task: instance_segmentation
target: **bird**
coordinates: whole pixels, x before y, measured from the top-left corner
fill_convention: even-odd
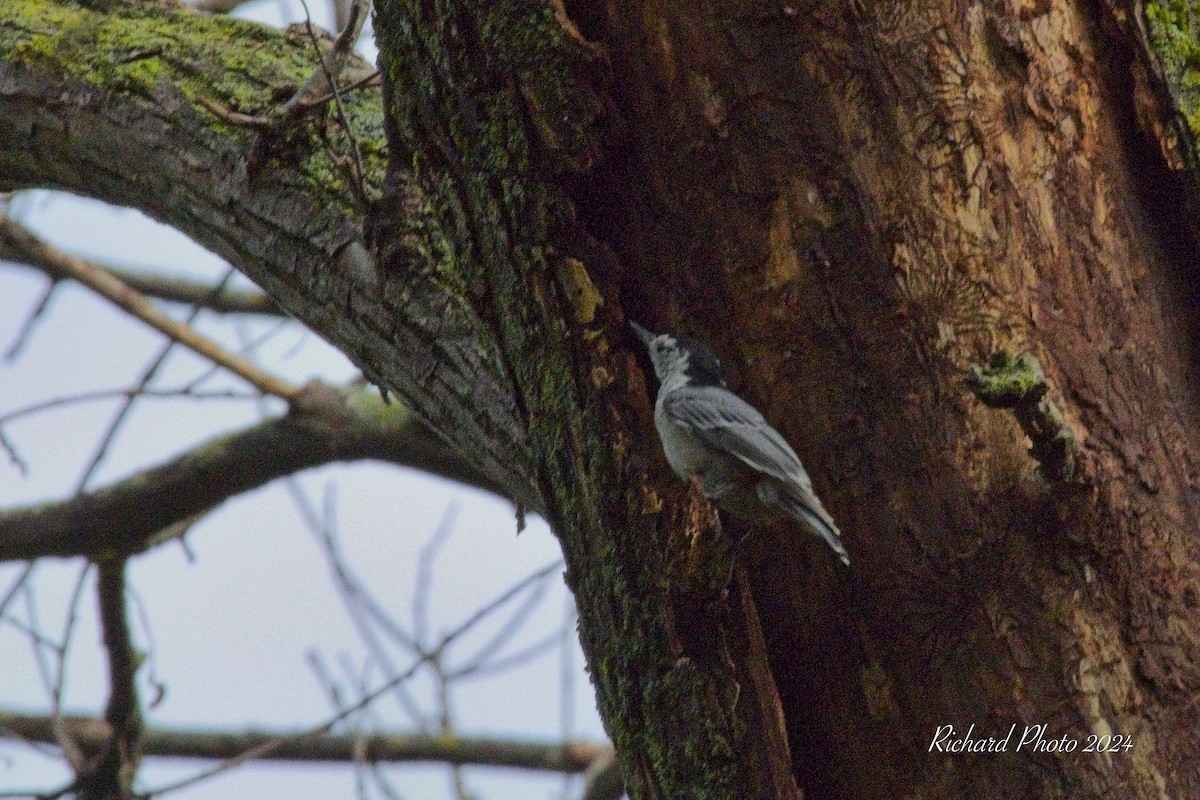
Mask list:
[[[795,451],[755,408],[728,389],[720,362],[707,347],[687,337],[654,333],[630,320],[630,325],[645,345],[660,384],[655,405],[655,424],[667,461],[675,473],[685,480],[696,477],[706,497],[734,516],[753,520],[792,519],[808,532],[823,539],[846,566],[850,558],[841,541],[840,531],[813,491],[811,480]]]

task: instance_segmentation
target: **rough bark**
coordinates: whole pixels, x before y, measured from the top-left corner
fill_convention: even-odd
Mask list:
[[[365,143],[385,118],[391,159],[386,185],[373,161],[368,234],[338,172],[250,168],[320,158],[322,125],[299,124],[267,138],[214,121],[196,102],[214,45],[173,45],[169,60],[112,33],[112,25],[223,32],[226,47],[259,47],[262,75],[302,81],[303,45],[253,29],[119,3],[103,18],[64,3],[15,4],[0,11],[0,120],[0,175],[7,186],[52,185],[143,208],[216,249],[392,389],[499,484],[534,491],[562,542],[599,705],[638,797],[798,797],[797,781],[810,797],[1147,797],[1200,795],[1200,762],[1192,745],[1199,706],[1195,388],[1193,363],[1196,250],[1191,134],[1175,113],[1139,4],[1131,2],[926,2],[482,4],[380,2],[377,12],[384,100],[355,95]],[[730,567],[707,505],[668,478],[647,420],[648,391],[621,324],[626,313],[647,325],[697,334],[724,355],[737,385],[798,447],[854,558],[848,574],[788,529],[755,531]],[[1074,440],[1075,473],[1041,476],[1016,417],[977,402],[962,377],[1001,349],[1033,353]],[[1076,752],[929,753],[935,731],[947,723],[985,737],[1036,724],[1080,742]],[[269,88],[224,66],[213,93],[222,104],[255,113],[274,102]],[[1089,735],[1127,735],[1133,746],[1113,754],[1080,753]],[[76,66],[79,33],[112,67]],[[132,159],[116,171],[106,153],[119,134]],[[378,260],[345,259],[365,243]]]
[[[381,272],[398,285],[427,280],[431,269],[456,289],[453,324],[491,353],[494,385],[506,387],[516,438],[507,442],[511,459],[541,493],[543,510],[563,545],[569,583],[579,608],[579,627],[602,714],[637,797],[799,797],[788,760],[776,690],[764,657],[753,602],[723,593],[729,567],[684,571],[693,590],[681,592],[670,576],[675,554],[716,527],[710,508],[676,488],[664,505],[647,483],[642,458],[651,453],[645,385],[629,353],[610,349],[626,335],[614,286],[596,284],[612,273],[612,255],[580,225],[563,187],[584,180],[605,156],[616,121],[607,105],[604,58],[551,3],[519,2],[472,8],[453,2],[377,4],[376,19],[391,158],[388,189],[376,217]],[[420,232],[442,257],[432,263],[411,258],[412,219],[421,220]]]
[[[622,294],[639,319],[704,336],[738,369],[739,385],[797,445],[854,558],[853,578],[840,585],[769,544],[754,549],[749,562],[802,783],[813,796],[1186,797],[1200,792],[1200,768],[1192,742],[1197,716],[1196,422],[1193,356],[1196,250],[1192,175],[1171,170],[1191,163],[1189,135],[1166,101],[1136,3],[895,2],[743,5],[686,3],[578,8],[577,21],[612,57],[616,100],[634,136],[587,207],[587,222],[620,255]],[[961,383],[966,370],[1001,348],[1035,353],[1079,446],[1079,477],[1055,484],[1040,477],[1016,419],[977,403]],[[1046,723],[1048,738],[1122,734],[1135,744],[1119,754],[1019,752],[956,756],[926,752],[938,725],[953,724],[961,736],[972,722],[986,736]]]

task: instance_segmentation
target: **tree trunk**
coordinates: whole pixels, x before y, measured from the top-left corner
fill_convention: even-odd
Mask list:
[[[1193,362],[1196,256],[1194,182],[1189,131],[1179,125],[1150,54],[1140,4],[897,2],[739,5],[686,3],[578,10],[584,35],[604,43],[613,65],[612,91],[631,134],[594,193],[579,200],[589,226],[619,254],[621,297],[637,320],[706,338],[738,371],[738,385],[797,446],[853,554],[852,574],[843,581],[799,555],[780,558],[781,541],[758,536],[746,559],[780,689],[797,776],[811,797],[1156,797],[1200,794],[1200,767],[1193,741],[1198,716],[1196,426]],[[1065,415],[1075,474],[1039,469],[1017,418],[982,406],[963,385],[967,369],[1001,349],[1032,352],[1044,368],[1050,399]],[[1016,732],[1005,753],[949,754],[929,751],[940,726],[953,725],[958,740],[973,726],[976,739]],[[1065,736],[1079,745],[1065,754],[1018,744],[1026,726],[1046,725],[1043,743]],[[1081,752],[1113,734],[1133,744],[1117,753]]]
[[[141,207],[216,249],[393,390],[491,481],[546,515],[562,542],[599,707],[638,798],[1017,797],[1199,797],[1196,537],[1193,284],[1197,274],[1191,132],[1178,121],[1139,4],[1042,2],[612,3],[377,3],[384,99],[352,95],[349,126],[362,147],[370,209],[356,208],[341,173],[312,168],[346,161],[346,134],[330,110],[267,134],[230,128],[199,97],[259,114],[273,102],[261,83],[214,69],[203,35],[219,31],[225,47],[262,50],[261,72],[297,83],[313,63],[303,41],[142,4],[109,2],[109,17],[59,2],[25,0],[0,9],[0,184],[50,185]],[[725,521],[731,539],[749,535],[730,558],[708,503],[668,474],[649,417],[653,391],[625,319],[701,337],[724,357],[736,387],[796,445],[853,556],[850,571],[790,527],[750,530]],[[143,18],[176,31],[169,60],[109,29]],[[116,173],[70,130],[80,120],[124,145],[132,159]],[[1015,725],[1005,752],[947,753],[937,743],[1004,736]],[[109,67],[74,66],[71,47],[81,29]],[[1116,734],[1131,746],[1108,754],[1083,750]],[[386,183],[379,173],[379,114],[390,150]],[[1036,725],[1046,725],[1040,747],[1017,743]],[[1018,390],[995,389],[1011,373]],[[1001,350],[1037,357],[1004,361]]]

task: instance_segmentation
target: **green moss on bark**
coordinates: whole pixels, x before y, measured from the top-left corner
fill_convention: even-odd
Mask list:
[[[198,104],[202,99],[244,114],[269,115],[319,67],[316,50],[308,37],[277,31],[258,24],[221,16],[206,16],[158,3],[122,1],[105,4],[103,10],[60,0],[7,0],[0,4],[0,59],[61,77],[70,77],[127,98],[145,98],[146,103],[160,103],[175,93],[211,124],[215,136],[244,135],[248,141],[262,133],[233,126]],[[263,163],[254,167],[282,166],[298,172],[305,193],[314,191],[349,215],[358,216],[359,210],[348,205],[346,162],[352,157],[352,143],[332,120],[332,103],[287,125],[274,136],[280,146],[263,148]],[[378,94],[359,91],[344,95],[344,107],[360,153],[368,193],[377,193],[385,171],[386,151]]]
[[[1200,134],[1200,35],[1200,5],[1192,0],[1149,0],[1145,8],[1152,47],[1160,59],[1176,100],[1188,123],[1193,135]]]
[[[106,88],[148,94],[167,81],[192,100],[197,96],[222,97],[228,105],[242,110],[267,107],[270,103],[272,87],[301,83],[312,68],[312,53],[289,41],[286,36],[259,25],[225,17],[203,17],[185,12],[166,10],[160,5],[125,2],[112,4],[104,13],[75,4],[42,0],[11,0],[2,15],[5,40],[0,43],[15,59],[42,69],[52,69]],[[253,83],[245,81],[247,73],[256,76]],[[197,63],[209,67],[202,72],[195,69]],[[230,47],[232,41],[249,46]]]

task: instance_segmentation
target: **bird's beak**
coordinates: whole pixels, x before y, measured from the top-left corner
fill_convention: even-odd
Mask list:
[[[633,321],[629,321],[630,327],[634,330],[645,345],[649,348],[657,335],[644,328]]]

